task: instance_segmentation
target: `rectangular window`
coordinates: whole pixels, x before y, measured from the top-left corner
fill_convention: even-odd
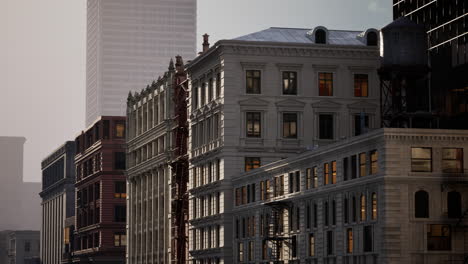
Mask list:
[[[413,172],[431,172],[432,170],[432,148],[424,148],[415,147],[411,148],[411,167]]]
[[[198,107],[198,93],[199,88],[195,85],[193,85],[193,109],[197,109]]]
[[[110,121],[108,120],[104,120],[103,127],[103,139],[109,139],[110,135]]]
[[[126,183],[124,182],[115,182],[114,189],[115,189],[114,196],[116,198],[126,198]]]
[[[125,152],[115,152],[114,155],[114,169],[119,170],[125,170],[126,168],[126,159]]]
[[[333,73],[326,73],[323,72],[319,73],[319,96],[333,96]]]
[[[283,85],[283,94],[286,95],[296,95],[297,93],[297,72],[294,72],[286,71],[282,73]]]
[[[243,250],[244,245],[241,241],[239,244],[238,242],[238,260],[239,262],[243,262],[244,260],[244,248]]]
[[[371,164],[370,169],[370,174],[372,175],[377,173],[378,171],[378,154],[377,150],[374,150],[370,152],[370,160]]]
[[[126,234],[122,233],[115,233],[114,236],[114,246],[118,247],[125,246],[126,246]]]
[[[337,180],[337,165],[336,161],[332,161],[331,165],[332,164],[331,168],[332,166],[332,184],[336,184]]]
[[[364,133],[368,130],[369,126],[369,116],[367,115],[355,115],[354,118],[354,135],[356,136],[360,135]]]
[[[246,73],[246,93],[249,94],[260,94],[261,92],[261,71],[259,70],[247,70]]]
[[[315,255],[315,239],[314,234],[309,234],[309,256],[314,257]]]
[[[428,225],[427,242],[427,249],[430,251],[442,251],[451,250],[451,229],[449,225],[440,225],[436,224],[438,225]]]
[[[247,172],[254,169],[259,168],[261,165],[261,161],[259,157],[246,157],[245,160],[245,171]]]
[[[333,238],[333,231],[327,231],[327,255],[332,255],[334,251],[333,246],[334,245]]]
[[[235,196],[236,206],[242,205],[241,204],[241,188],[236,188],[236,198]]]
[[[347,253],[353,253],[353,232],[351,228],[348,228],[347,231]]]
[[[289,173],[289,193],[293,193],[294,191],[294,173]]]
[[[317,166],[314,166],[312,172],[313,170],[313,187],[316,188],[318,187],[318,170]]]
[[[314,228],[317,228],[318,224],[318,207],[316,203],[314,203],[313,208],[313,214],[314,214],[313,218],[314,224]]]
[[[364,226],[364,228],[363,233],[364,231],[363,238],[363,244],[364,252],[372,252],[373,250],[373,242],[372,226]]]
[[[298,132],[297,134],[298,128],[298,122],[297,113],[283,113],[283,138],[297,138],[298,136]]]
[[[219,98],[221,93],[221,73],[217,73],[216,78],[216,98]]]
[[[306,189],[310,189],[312,186],[312,170],[311,168],[307,168],[306,171]]]
[[[295,174],[296,178],[295,176],[295,187],[296,185],[295,191],[298,192],[300,191],[300,171],[296,171]]]
[[[368,95],[368,75],[366,74],[354,74],[354,96],[357,97],[367,97]]]
[[[210,78],[208,84],[208,102],[211,102],[213,99],[213,80],[214,79]]]
[[[125,206],[121,205],[116,205],[114,209],[114,221],[117,222],[125,222],[126,220],[126,210]]]
[[[115,125],[115,136],[118,138],[124,138],[125,136],[125,123],[121,122],[117,122]]]
[[[249,137],[254,137],[258,138],[261,137],[261,112],[247,112],[246,115],[246,136]]]
[[[248,243],[249,247],[248,258],[249,261],[253,261],[254,259],[254,241],[249,241],[249,245]]]
[[[297,258],[297,236],[293,235],[295,236],[292,236],[291,241],[291,257],[293,258]]]
[[[330,169],[330,165],[329,163],[325,163],[324,166],[324,172],[323,176],[324,180],[324,185],[328,185],[329,183]]]
[[[206,103],[206,84],[203,80],[200,92],[200,106],[204,106]]]
[[[350,158],[347,157],[343,158],[343,180],[346,181],[348,180],[348,171],[349,167],[348,166],[349,159]]]
[[[247,204],[247,188],[248,187],[244,186],[242,188],[242,204]]]
[[[333,115],[329,114],[320,114],[319,117],[319,138],[322,139],[334,139],[333,117]]]
[[[31,248],[31,242],[29,241],[25,241],[24,247],[24,251],[26,252],[30,252]]]
[[[359,176],[362,177],[366,176],[366,153],[360,153],[359,156]]]
[[[352,156],[351,157],[351,179],[355,179],[357,176],[357,157],[358,156],[354,155]]]
[[[461,148],[443,148],[442,151],[442,171],[446,173],[462,173],[463,171],[463,149]]]
[[[345,198],[343,202],[343,206],[344,222],[346,225],[349,221],[349,204],[348,204],[349,202],[347,198]]]

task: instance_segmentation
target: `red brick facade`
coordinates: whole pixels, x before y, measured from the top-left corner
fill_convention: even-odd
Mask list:
[[[125,117],[102,117],[75,139],[77,151],[75,158],[76,174],[76,220],[75,245],[73,255],[73,263],[124,263],[126,239],[125,234],[126,208],[125,151]]]

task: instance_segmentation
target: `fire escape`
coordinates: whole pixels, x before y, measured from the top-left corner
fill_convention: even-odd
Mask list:
[[[172,248],[171,253],[171,263],[176,264],[185,264],[187,260],[187,250],[188,240],[187,235],[188,213],[188,198],[187,187],[189,174],[188,165],[187,142],[188,138],[187,105],[187,77],[184,68],[183,62],[181,57],[177,55],[176,59],[174,83],[173,84],[174,90],[173,99],[175,107],[174,121],[175,127],[173,130],[174,141],[173,157],[171,165],[172,169],[172,174],[171,193],[172,197],[171,228]]]
[[[266,224],[264,234],[265,234],[264,241],[268,249],[270,249],[265,257],[269,257],[269,261],[273,263],[278,264],[284,263],[284,259],[282,253],[283,245],[291,243],[291,239],[285,231],[284,233],[284,214],[285,210],[290,211],[291,207],[291,202],[283,201],[273,201],[264,204],[272,210]]]

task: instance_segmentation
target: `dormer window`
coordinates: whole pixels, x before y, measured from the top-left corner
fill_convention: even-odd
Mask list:
[[[315,43],[318,44],[326,44],[326,34],[325,30],[321,29],[317,29],[319,30],[316,30],[315,35]]]
[[[368,32],[367,37],[367,46],[377,46],[378,44],[378,40],[377,33],[375,32]]]

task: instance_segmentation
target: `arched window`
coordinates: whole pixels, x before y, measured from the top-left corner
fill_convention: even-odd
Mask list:
[[[318,29],[315,33],[315,43],[318,44],[326,44],[326,34],[325,30],[322,29]]]
[[[361,212],[360,215],[360,219],[361,221],[365,221],[366,219],[366,198],[364,194],[362,194],[360,198],[361,207],[360,212]]]
[[[377,218],[377,195],[376,193],[372,193],[372,220],[376,220]]]
[[[459,192],[453,191],[448,193],[447,199],[448,217],[451,218],[460,218],[461,216],[461,195]]]
[[[415,193],[415,217],[418,218],[428,218],[429,216],[429,194],[425,191],[421,190]]]
[[[377,46],[378,42],[378,40],[377,33],[375,32],[368,32],[367,35],[367,45],[370,46]]]

